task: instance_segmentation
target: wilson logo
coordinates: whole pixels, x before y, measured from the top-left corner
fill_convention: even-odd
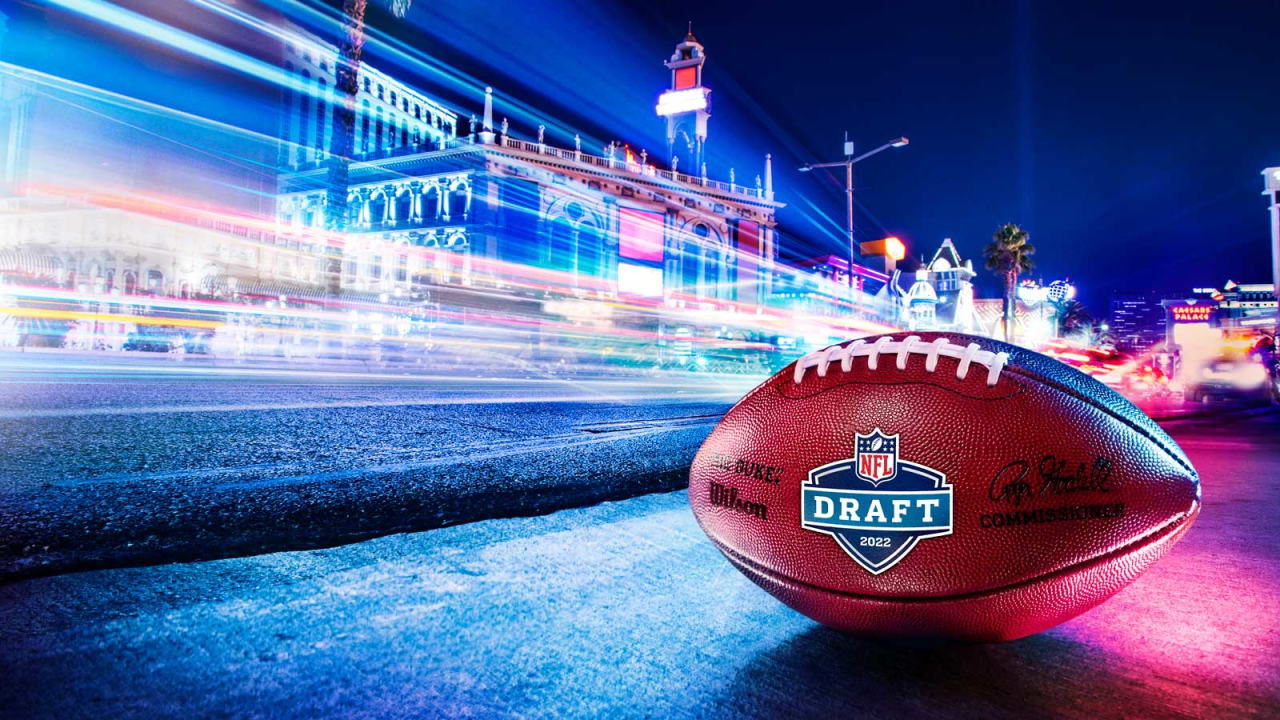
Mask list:
[[[748,501],[739,497],[739,490],[713,481],[709,485],[708,501],[713,505],[730,509],[740,513],[753,516],[763,520],[767,520],[767,507],[762,503]]]

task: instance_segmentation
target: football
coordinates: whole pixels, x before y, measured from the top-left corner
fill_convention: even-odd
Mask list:
[[[805,355],[750,392],[725,414],[697,453],[690,472],[689,495],[692,510],[705,533],[736,568],[788,606],[828,626],[856,634],[1004,641],[1040,632],[1084,612],[1123,588],[1168,551],[1191,525],[1200,508],[1200,480],[1185,454],[1161,428],[1128,400],[1088,375],[1039,353],[983,337],[921,331],[864,338]]]

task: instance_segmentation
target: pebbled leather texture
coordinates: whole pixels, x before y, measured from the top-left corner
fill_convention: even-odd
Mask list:
[[[758,584],[795,609],[831,627],[862,634],[936,636],[989,641],[1019,638],[1061,623],[1116,593],[1161,556],[1191,524],[1200,509],[1199,479],[1187,458],[1168,435],[1126,399],[1092,378],[1046,356],[990,339],[955,333],[891,334],[896,341],[915,334],[925,343],[943,336],[953,343],[1009,354],[995,386],[988,388],[985,368],[974,365],[963,380],[955,377],[959,360],[941,356],[930,373],[924,355],[912,354],[900,370],[894,356],[882,356],[873,371],[865,357],[855,358],[848,372],[836,361],[822,378],[810,367],[796,385],[791,364],[748,394],[727,413],[702,446],[690,470],[689,500],[698,522],[730,561]],[[876,574],[856,562],[832,536],[801,527],[801,490],[813,468],[855,457],[855,436],[877,430],[899,437],[899,459],[941,472],[952,489],[952,534],[923,538],[893,566]],[[1061,518],[1062,508],[1109,508],[1105,513]]]

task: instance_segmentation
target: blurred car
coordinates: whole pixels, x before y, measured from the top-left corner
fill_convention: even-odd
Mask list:
[[[1073,344],[1060,340],[1051,340],[1040,348],[1041,352],[1094,377],[1104,383],[1113,387],[1121,386],[1134,369],[1135,363],[1132,357],[1111,347],[1092,347]]]
[[[212,333],[194,333],[189,336],[185,336],[182,341],[181,348],[185,354],[211,354]]]
[[[130,333],[123,345],[122,349],[126,351],[152,352],[169,353],[174,349],[174,345],[168,337],[151,334],[137,333]]]
[[[1253,357],[1223,356],[1208,362],[1197,372],[1190,373],[1185,382],[1185,398],[1192,402],[1203,402],[1215,397],[1228,398],[1262,399],[1268,397],[1270,378],[1264,365]]]

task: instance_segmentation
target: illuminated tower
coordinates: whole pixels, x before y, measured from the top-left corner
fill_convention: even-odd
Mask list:
[[[670,158],[679,158],[678,166],[691,175],[697,175],[703,161],[703,148],[707,134],[707,122],[710,112],[709,89],[702,86],[702,71],[705,58],[702,46],[691,33],[691,24],[688,34],[675,48],[673,55],[665,64],[672,72],[671,88],[658,98],[657,114],[667,119],[667,133]]]

